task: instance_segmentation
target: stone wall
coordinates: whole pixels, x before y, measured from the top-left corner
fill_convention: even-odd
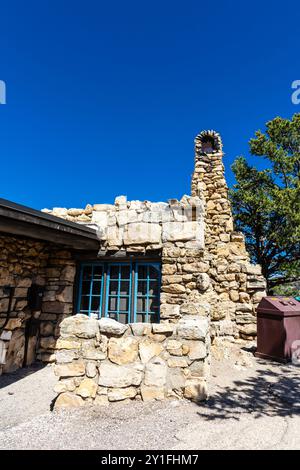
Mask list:
[[[266,282],[262,275],[260,266],[251,264],[247,253],[243,234],[234,231],[232,213],[228,195],[228,189],[224,175],[223,155],[221,138],[215,131],[206,131],[199,134],[195,140],[195,168],[192,179],[192,196],[198,197],[203,201],[205,209],[205,262],[207,266],[207,272],[211,280],[212,288],[206,299],[211,306],[212,336],[219,337],[251,339],[256,336],[256,308],[262,297],[266,295]]]
[[[124,325],[108,318],[90,319],[84,315],[78,315],[64,319],[60,326],[61,334],[56,346],[57,347],[55,373],[60,378],[54,389],[58,394],[55,403],[55,408],[81,406],[92,402],[103,405],[112,402],[132,399],[143,400],[161,400],[165,398],[186,398],[198,401],[207,398],[207,380],[209,373],[209,347],[210,343],[208,318],[195,315],[188,315],[179,320],[177,324],[164,323],[156,324],[139,323]]]
[[[32,331],[34,326],[32,321],[28,339],[28,348],[33,360],[37,358],[47,362],[55,360],[53,353],[56,341],[59,335],[59,324],[65,315],[72,313],[72,306],[73,284],[75,272],[75,265],[71,258],[71,253],[49,243],[41,242],[20,237],[13,237],[5,235],[0,235],[0,372],[11,372],[23,366],[26,336],[25,331],[29,321],[36,320],[35,326],[38,330],[34,335]],[[43,287],[43,295],[40,310],[33,310],[29,308],[28,299],[29,288],[34,284]]]

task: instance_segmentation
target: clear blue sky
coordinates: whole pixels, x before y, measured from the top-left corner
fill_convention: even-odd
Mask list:
[[[179,197],[190,190],[190,178],[193,167],[193,141],[196,134],[203,129],[212,128],[220,132],[224,142],[226,173],[229,185],[234,182],[230,166],[237,155],[247,155],[249,138],[270,119],[278,115],[290,118],[300,107],[291,103],[291,82],[300,78],[299,42],[300,16],[300,2],[248,1],[139,1],[65,0],[21,1],[1,2],[0,53],[0,78],[7,84],[7,105],[0,105],[1,196],[36,208],[59,206],[81,207],[87,203],[113,202],[115,195],[127,194],[129,199],[165,200],[171,197]]]

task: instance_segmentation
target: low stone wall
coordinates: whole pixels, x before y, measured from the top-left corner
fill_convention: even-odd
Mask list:
[[[64,319],[60,326],[60,337],[56,344],[56,359],[55,374],[60,378],[54,389],[58,395],[55,402],[55,408],[81,406],[90,403],[105,405],[111,402],[133,399],[142,400],[162,400],[166,398],[185,398],[197,401],[207,399],[207,379],[209,374],[210,354],[209,318],[188,314],[176,324],[166,323],[153,324],[139,323],[124,325],[108,318],[97,320],[80,314]]]

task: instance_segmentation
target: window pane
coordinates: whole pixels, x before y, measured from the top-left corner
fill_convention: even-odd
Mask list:
[[[116,311],[117,309],[117,298],[115,297],[110,297],[109,299],[108,306],[108,310],[111,311]]]
[[[83,281],[82,284],[82,295],[89,295],[90,293],[90,282],[88,281]]]
[[[128,279],[129,281],[130,277],[130,266],[128,265],[122,265],[124,266],[120,266],[121,270],[121,278],[124,279]]]
[[[121,297],[119,300],[119,311],[121,312],[125,312],[123,311],[127,312],[129,308],[129,298],[125,297]]]
[[[117,295],[118,293],[118,281],[111,281],[109,285],[109,294],[112,295]]]
[[[149,313],[158,313],[159,306],[159,302],[158,298],[149,298]]]
[[[119,275],[119,266],[115,266],[111,265],[110,268],[110,278],[113,279],[118,279]]]
[[[139,297],[137,298],[137,302],[136,311],[139,312],[145,312],[147,307],[147,300],[144,296],[143,298]]]
[[[120,312],[118,321],[123,324],[127,324],[128,322],[128,315],[126,314],[121,313]]]
[[[138,278],[141,279],[147,279],[147,266],[143,265],[139,265],[138,268]]]
[[[130,287],[130,282],[128,281],[121,281],[120,284],[120,295],[129,295],[130,293],[129,289]]]
[[[99,295],[100,297],[101,289],[101,281],[98,280],[94,280],[93,285],[92,294],[95,295]]]
[[[81,303],[80,310],[88,311],[89,307],[89,296],[82,296],[81,301]]]
[[[100,302],[100,297],[92,297],[91,306],[91,311],[96,312],[100,312],[101,307]]]
[[[103,273],[103,266],[100,266],[96,265],[95,267],[94,265],[94,269],[93,274],[94,278],[101,278]]]
[[[138,281],[137,292],[138,297],[140,295],[147,295],[147,281]]]
[[[149,284],[149,290],[148,294],[151,295],[158,295],[158,282],[156,281],[150,281]]]
[[[149,278],[152,279],[159,279],[159,271],[158,267],[153,266],[149,266]]]

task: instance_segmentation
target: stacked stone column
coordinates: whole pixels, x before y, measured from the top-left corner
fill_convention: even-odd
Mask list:
[[[228,189],[224,175],[223,155],[221,138],[215,131],[204,131],[195,138],[195,168],[192,179],[192,196],[197,196],[203,200],[205,205],[205,252],[204,259],[209,265],[208,273],[210,277],[212,285],[209,302],[211,304],[212,336],[225,336],[233,339],[239,337],[246,339],[250,339],[256,336],[256,308],[260,300],[265,294],[266,283],[262,275],[260,266],[251,265],[243,234],[234,231],[232,213],[228,195]]]

